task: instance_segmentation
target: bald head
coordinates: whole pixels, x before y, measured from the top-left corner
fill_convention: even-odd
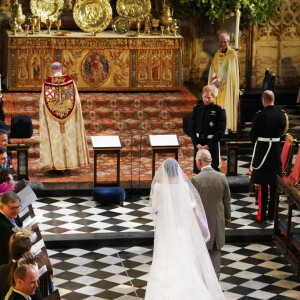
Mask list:
[[[53,64],[52,62],[51,69],[52,70],[61,70],[62,68],[62,64],[58,62],[54,62]]]
[[[37,271],[33,266],[24,264],[17,268],[14,273],[15,289],[18,291],[23,293],[27,295],[31,295],[35,294],[35,291],[38,285],[39,276]]]
[[[62,64],[58,62],[54,62],[53,64],[52,62],[51,68],[53,76],[57,73],[59,72],[62,73],[62,68],[63,70]]]
[[[275,98],[274,94],[271,90],[267,90],[263,92],[262,97],[262,102],[264,107],[271,105],[274,105]]]

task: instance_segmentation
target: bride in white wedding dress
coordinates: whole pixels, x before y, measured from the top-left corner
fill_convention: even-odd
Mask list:
[[[156,222],[153,259],[148,279],[145,300],[214,300],[225,299],[218,281],[205,244],[210,238],[207,222],[204,210],[199,194],[191,183],[178,164],[176,160],[172,159],[165,160],[156,173],[151,186],[150,198],[153,213],[157,213]]]

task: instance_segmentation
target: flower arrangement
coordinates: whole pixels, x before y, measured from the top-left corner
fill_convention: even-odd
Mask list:
[[[242,13],[241,18],[241,22],[248,25],[253,25],[254,23],[261,24],[266,24],[270,19],[275,19],[278,14],[279,9],[285,0],[180,0],[181,8],[183,12],[186,16],[195,15],[195,14],[200,17],[206,16],[213,23],[222,24],[228,16],[232,16],[238,8]]]

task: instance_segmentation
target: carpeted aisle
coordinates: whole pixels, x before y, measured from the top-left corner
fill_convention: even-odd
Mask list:
[[[80,93],[83,114],[91,159],[91,165],[87,168],[77,170],[67,171],[62,174],[40,173],[39,167],[39,93],[4,93],[4,112],[6,116],[5,123],[10,124],[11,117],[22,114],[31,116],[35,134],[29,139],[12,139],[10,143],[26,143],[30,145],[29,158],[29,176],[31,180],[39,180],[43,182],[86,182],[93,181],[93,151],[90,137],[97,135],[119,135],[122,143],[121,160],[121,181],[151,181],[152,152],[149,142],[149,134],[176,134],[180,142],[179,161],[188,176],[192,175],[193,148],[190,138],[182,132],[182,117],[191,110],[198,100],[183,86],[180,92],[155,92],[133,93]],[[116,160],[114,156],[109,157],[102,155],[98,160],[99,177],[103,181],[115,180],[115,170]],[[160,156],[157,160],[156,168],[164,158]]]

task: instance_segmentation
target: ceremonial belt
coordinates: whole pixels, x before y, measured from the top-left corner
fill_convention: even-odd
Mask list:
[[[202,139],[206,138],[204,137],[206,136],[207,139],[211,139],[215,136],[213,135],[206,135],[208,136],[202,134],[201,136]],[[199,133],[196,133],[197,139],[198,137],[199,139],[200,135]]]
[[[272,145],[272,143],[276,142],[280,142],[280,138],[274,138],[258,137],[255,143],[255,144],[252,157],[250,168],[252,170],[256,170],[260,169],[263,165],[268,155]],[[258,167],[254,167],[252,166],[253,160],[255,155],[257,142],[268,142],[269,144],[268,148],[263,159]]]

